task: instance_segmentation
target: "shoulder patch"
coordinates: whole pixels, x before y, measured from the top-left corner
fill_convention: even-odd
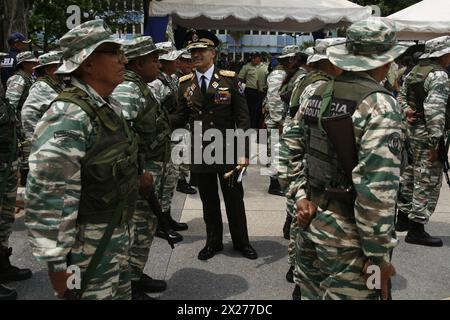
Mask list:
[[[192,73],[189,74],[184,76],[179,79],[179,82],[180,84],[185,82],[194,78],[194,74]]]
[[[398,156],[401,154],[402,144],[401,137],[399,133],[395,132],[396,133],[392,133],[387,139],[387,145],[392,154],[396,155],[394,156]]]
[[[233,78],[236,76],[236,72],[228,70],[220,70],[219,73],[221,76]]]

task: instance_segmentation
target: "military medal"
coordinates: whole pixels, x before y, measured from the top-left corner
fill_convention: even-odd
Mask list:
[[[231,104],[231,94],[229,90],[229,88],[219,88],[217,93],[215,95],[215,104],[219,104],[224,105]]]

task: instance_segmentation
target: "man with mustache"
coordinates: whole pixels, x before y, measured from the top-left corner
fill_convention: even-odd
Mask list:
[[[138,139],[122,115],[122,106],[110,96],[115,88],[124,81],[127,59],[121,48],[121,41],[115,37],[103,20],[92,20],[74,28],[59,40],[63,55],[63,63],[56,73],[71,76],[71,86],[65,89],[53,102],[36,127],[29,160],[30,168],[26,193],[26,224],[29,230],[29,238],[34,256],[40,261],[47,262],[50,280],[58,298],[92,300],[131,300],[131,287],[129,267],[129,251],[133,242],[134,228],[131,220],[139,192]],[[74,271],[75,281],[68,281]]]

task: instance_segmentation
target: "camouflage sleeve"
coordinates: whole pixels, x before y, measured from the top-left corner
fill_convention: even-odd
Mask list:
[[[442,71],[435,71],[437,72],[430,73],[426,79],[424,85],[425,90],[428,94],[424,102],[424,111],[426,124],[426,128],[428,132],[428,137],[431,147],[432,148],[436,149],[438,145],[439,139],[444,133],[446,107],[450,89],[449,80],[447,73]]]
[[[25,81],[22,77],[15,75],[8,80],[7,85],[7,89],[5,95],[6,99],[8,99],[9,103],[13,109],[17,112],[18,107],[25,85]]]
[[[269,115],[266,121],[267,126],[274,127],[279,125],[283,119],[285,109],[285,105],[280,96],[279,92],[281,88],[282,83],[286,76],[286,72],[280,70],[276,70],[269,74],[267,79],[268,89],[266,100],[266,106],[268,110]]]
[[[77,216],[81,193],[81,160],[84,156],[92,137],[93,128],[87,114],[74,104],[57,102],[51,106],[36,127],[29,163],[30,169],[25,197],[26,201],[25,222],[29,231],[29,238],[34,256],[40,261],[51,263],[61,263],[66,261],[66,257],[75,242]]]
[[[363,251],[366,256],[386,257],[389,251],[398,244],[393,231],[394,225],[395,207],[399,185],[402,137],[401,122],[401,112],[395,99],[391,96],[381,93],[374,93],[363,101],[353,116],[353,121],[355,128],[356,143],[358,148],[358,164],[353,171],[353,181],[356,193],[355,210],[356,225],[360,238]]]
[[[171,93],[169,88],[165,85],[164,85],[162,81],[158,79],[155,80],[149,84],[150,89],[152,93],[158,102],[159,103],[161,104],[164,100],[167,95]]]
[[[116,100],[122,105],[122,113],[125,119],[129,121],[136,119],[139,113],[145,108],[146,102],[144,97],[140,94],[140,90],[136,84],[128,81],[126,81],[118,86],[114,91],[111,96]]]
[[[316,81],[305,88],[302,94],[300,95],[298,103],[299,103],[299,109],[295,117],[296,121],[300,123],[306,108],[308,104],[308,100],[313,96],[316,91],[321,85],[326,83],[326,81]]]
[[[41,81],[37,81],[30,89],[29,95],[27,98],[22,108],[21,115],[22,125],[22,129],[27,141],[31,141],[33,136],[34,131],[37,124],[41,118],[48,108],[51,103],[56,97],[57,93],[46,84]]]

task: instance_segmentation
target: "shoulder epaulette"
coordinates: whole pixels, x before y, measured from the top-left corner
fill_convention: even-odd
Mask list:
[[[228,70],[220,70],[219,73],[222,76],[233,78],[236,76],[236,72]]]
[[[179,79],[179,82],[180,84],[185,82],[194,78],[194,74],[192,73],[189,74],[184,76]]]

